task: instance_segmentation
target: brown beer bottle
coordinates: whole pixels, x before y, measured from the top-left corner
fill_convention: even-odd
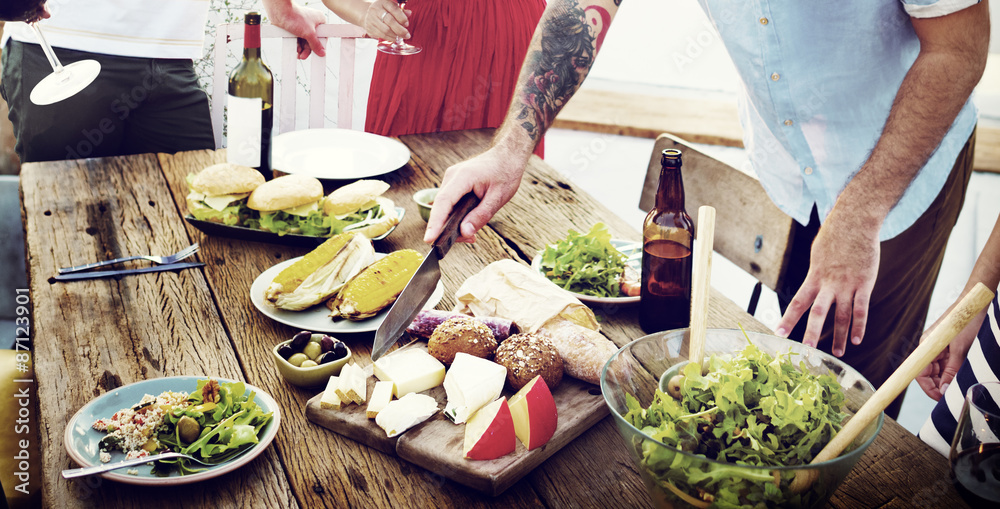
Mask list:
[[[690,321],[692,263],[692,253],[694,236],[694,222],[685,210],[685,199],[681,169],[681,151],[674,149],[664,149],[661,158],[661,169],[654,207],[650,210],[643,223],[643,247],[639,319],[641,327],[647,334],[665,330],[688,327]]]

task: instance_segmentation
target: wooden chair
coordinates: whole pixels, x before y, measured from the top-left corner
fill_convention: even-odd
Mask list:
[[[697,209],[702,205],[710,205],[717,210],[713,249],[758,279],[748,306],[748,313],[754,314],[763,284],[774,290],[780,289],[790,257],[793,220],[774,205],[760,184],[755,178],[692,147],[689,143],[668,134],[661,134],[656,140],[648,168],[639,204],[640,210],[647,211],[654,205],[660,170],[660,155],[664,149],[674,148],[682,151],[682,169],[686,203],[685,208],[697,223]]]
[[[348,24],[324,24],[317,27],[317,33],[325,46],[330,38],[340,38],[338,110],[338,128],[350,128],[352,121],[356,38],[366,37],[363,28]],[[295,124],[297,78],[296,74],[297,48],[297,38],[292,34],[275,26],[266,24],[261,26],[261,36],[262,42],[270,38],[282,38],[280,71],[283,75],[274,100],[281,105],[277,122],[277,134],[294,130]],[[227,69],[227,43],[238,42],[241,48],[244,35],[244,24],[218,24],[213,57],[214,67],[211,114],[217,149],[222,147],[225,100],[228,89],[228,75],[231,69]],[[326,58],[314,54],[309,57],[311,61],[308,128],[322,128],[324,124],[326,80]],[[278,77],[274,66],[270,66],[273,72]]]

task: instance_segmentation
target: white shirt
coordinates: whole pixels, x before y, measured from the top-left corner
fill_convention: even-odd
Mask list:
[[[39,25],[48,43],[54,47],[128,57],[195,59],[202,57],[209,0],[48,0],[48,7],[52,15],[50,19],[40,20]],[[0,46],[9,38],[22,42],[37,43],[33,30],[26,23],[6,23]]]
[[[774,0],[698,0],[718,30],[741,78],[740,114],[747,155],[765,190],[779,208],[802,224],[807,224],[814,203],[824,221],[842,190],[867,159],[880,135],[899,87],[921,48],[910,18],[946,15],[973,4],[978,0],[852,0],[830,1]],[[914,223],[937,197],[977,121],[977,111],[971,100],[967,101],[945,137],[886,218],[880,232],[880,241],[893,238]]]

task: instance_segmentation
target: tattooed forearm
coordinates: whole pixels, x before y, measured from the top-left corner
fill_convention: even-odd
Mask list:
[[[540,28],[540,47],[529,51],[519,87],[521,108],[516,117],[518,124],[536,141],[541,138],[542,133],[552,122],[557,114],[580,85],[590,69],[597,50],[602,42],[611,18],[606,8],[596,5],[583,8],[576,0],[565,2],[565,7],[555,9],[545,15]],[[622,0],[615,0],[616,5]]]

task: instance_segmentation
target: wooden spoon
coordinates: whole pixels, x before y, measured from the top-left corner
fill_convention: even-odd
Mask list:
[[[692,277],[692,306],[690,318],[689,362],[702,365],[704,354],[704,347],[706,335],[711,273],[711,258],[714,247],[714,235],[716,211],[712,206],[700,206],[698,212],[697,234],[694,247]]]
[[[960,301],[937,327],[933,329],[923,341],[904,361],[885,382],[864,404],[839,432],[810,463],[815,464],[834,459],[872,422],[951,341],[995,296],[983,283],[978,284]],[[798,471],[790,486],[792,493],[800,493],[809,488],[819,475],[816,469]]]

